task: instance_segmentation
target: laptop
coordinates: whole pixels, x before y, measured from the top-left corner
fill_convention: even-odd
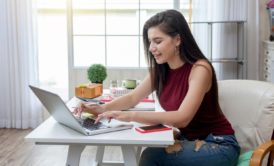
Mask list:
[[[110,132],[122,130],[129,129],[133,127],[133,124],[129,122],[123,122],[113,119],[109,124],[107,120],[103,120],[95,124],[94,125],[95,119],[93,118],[81,118],[77,116],[76,117],[60,97],[56,94],[36,87],[29,85],[31,89],[41,102],[53,118],[58,122],[83,134],[86,135],[93,135]]]

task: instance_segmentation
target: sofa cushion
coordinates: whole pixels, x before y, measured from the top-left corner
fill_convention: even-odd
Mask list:
[[[224,113],[229,121],[230,121],[235,132],[236,137],[241,147],[241,153],[253,150],[260,144],[270,140],[273,132],[274,124],[274,84],[260,81],[248,80],[226,80],[224,81],[218,81],[220,105]]]
[[[249,151],[247,152],[246,152],[240,155],[238,161],[237,166],[249,166],[249,163],[253,153],[253,151]]]

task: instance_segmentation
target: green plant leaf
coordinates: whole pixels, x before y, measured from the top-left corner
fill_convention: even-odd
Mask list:
[[[87,72],[88,78],[92,83],[101,83],[105,80],[107,76],[106,67],[101,64],[93,64],[88,68]]]

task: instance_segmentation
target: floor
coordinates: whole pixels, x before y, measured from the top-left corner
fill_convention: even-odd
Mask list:
[[[68,146],[54,145],[36,145],[32,143],[28,143],[24,141],[24,137],[31,132],[31,129],[26,130],[12,129],[0,129],[0,166],[65,166],[66,156],[67,156]],[[95,157],[96,147],[94,146],[87,146],[83,152],[81,157],[80,166],[91,166],[93,161]],[[123,161],[121,151],[119,147],[115,147],[106,147],[105,153],[104,160],[108,160]]]

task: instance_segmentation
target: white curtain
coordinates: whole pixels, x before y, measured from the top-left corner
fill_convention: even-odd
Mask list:
[[[33,128],[42,122],[42,109],[41,105],[30,90],[28,86],[29,84],[38,85],[37,48],[35,34],[35,24],[33,12],[32,0],[0,0],[0,74],[0,128]]]
[[[217,59],[233,59],[237,58],[237,47],[239,46],[237,42],[237,23],[214,23],[212,27],[212,53],[213,54],[209,55],[209,50],[208,45],[210,41],[208,40],[209,36],[208,31],[208,24],[192,24],[192,30],[196,40],[201,48],[203,52],[208,58]],[[235,21],[247,21],[247,0],[192,0],[193,12],[193,22],[212,22]],[[236,79],[237,77],[238,68],[237,63],[213,63],[218,79]]]

